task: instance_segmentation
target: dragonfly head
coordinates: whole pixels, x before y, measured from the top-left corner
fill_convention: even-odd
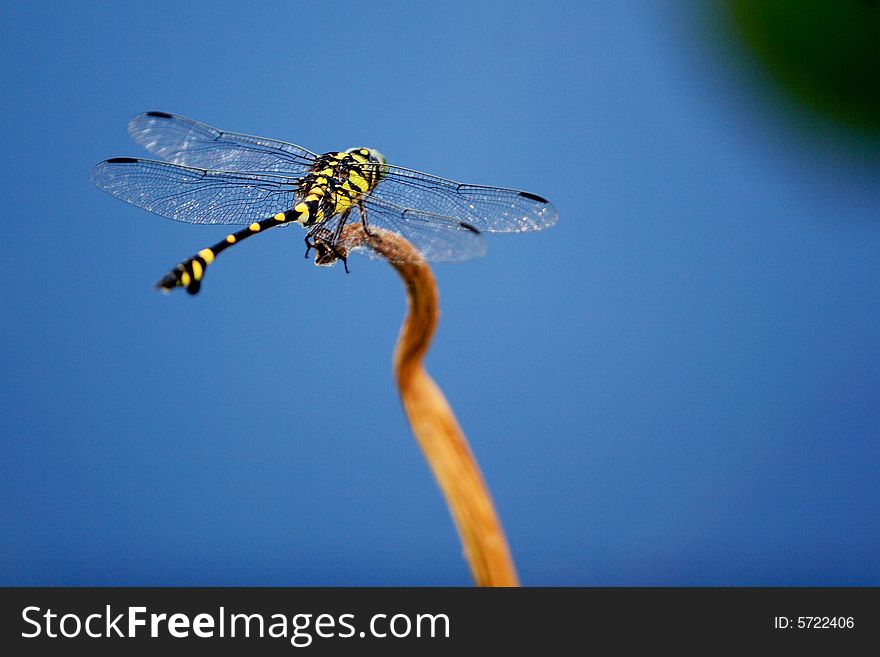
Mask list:
[[[376,165],[377,177],[376,183],[377,182],[384,178],[388,171],[387,162],[384,156],[376,149],[361,147],[349,148],[346,152],[351,153],[356,152],[367,157],[370,163]]]

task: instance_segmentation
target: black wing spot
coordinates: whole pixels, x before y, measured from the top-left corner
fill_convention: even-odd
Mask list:
[[[459,222],[459,225],[464,228],[476,234],[480,234],[482,232],[470,224],[463,222]]]
[[[113,158],[106,160],[107,163],[115,164],[117,163],[121,164],[126,163],[136,163],[139,161],[137,158],[123,157],[119,157]]]
[[[145,113],[148,116],[166,119],[170,119],[174,117],[171,114],[159,111],[149,111]]]
[[[528,199],[541,203],[546,204],[550,202],[548,200],[540,196],[526,192],[519,192],[519,195]]]

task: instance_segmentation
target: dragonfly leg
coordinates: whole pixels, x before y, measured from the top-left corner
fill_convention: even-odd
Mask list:
[[[169,291],[178,287],[184,287],[190,295],[197,294],[200,289],[205,270],[221,252],[247,238],[273,227],[289,222],[293,219],[287,217],[288,213],[279,213],[271,218],[252,223],[248,227],[227,235],[225,239],[201,250],[198,254],[180,263],[155,284],[156,288],[165,291]]]
[[[344,269],[346,274],[350,273],[347,263],[347,253],[345,253],[338,248],[339,241],[340,241],[343,229],[347,222],[349,216],[349,212],[346,212],[339,220],[336,228],[332,246],[334,252],[337,258],[343,262]]]
[[[307,232],[304,239],[306,246],[305,257],[308,258],[310,253],[313,249],[317,251],[321,242],[322,244],[325,240],[318,236],[320,232],[324,231],[320,224],[314,224]],[[319,256],[316,252],[316,260]]]
[[[367,214],[366,209],[362,203],[358,203],[359,214],[363,228],[365,233],[368,237],[373,237],[369,230],[367,220]]]
[[[315,224],[308,232],[305,239],[306,247],[306,258],[313,248],[315,252],[314,261],[317,266],[329,266],[338,260],[342,261],[346,273],[350,273],[347,263],[347,250],[339,245],[343,229],[347,222],[349,214],[347,212],[339,217],[335,227],[332,231],[324,227],[327,222]]]

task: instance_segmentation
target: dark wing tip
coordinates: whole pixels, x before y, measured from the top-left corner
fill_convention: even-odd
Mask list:
[[[482,232],[472,225],[465,222],[459,222],[459,225],[464,228],[472,232],[478,234],[482,234],[480,233]]]
[[[105,161],[105,163],[112,164],[127,164],[139,162],[137,158],[125,157],[117,157],[115,158],[111,158]]]
[[[170,119],[173,118],[173,115],[165,112],[157,111],[149,111],[145,113],[147,116],[166,119]]]
[[[548,200],[540,196],[527,192],[519,192],[519,196],[521,196],[534,201],[544,204],[549,204]]]

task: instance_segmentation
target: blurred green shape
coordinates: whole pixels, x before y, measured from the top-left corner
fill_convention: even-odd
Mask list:
[[[880,135],[880,0],[731,0],[732,18],[741,36],[777,80],[795,96],[825,116]]]

